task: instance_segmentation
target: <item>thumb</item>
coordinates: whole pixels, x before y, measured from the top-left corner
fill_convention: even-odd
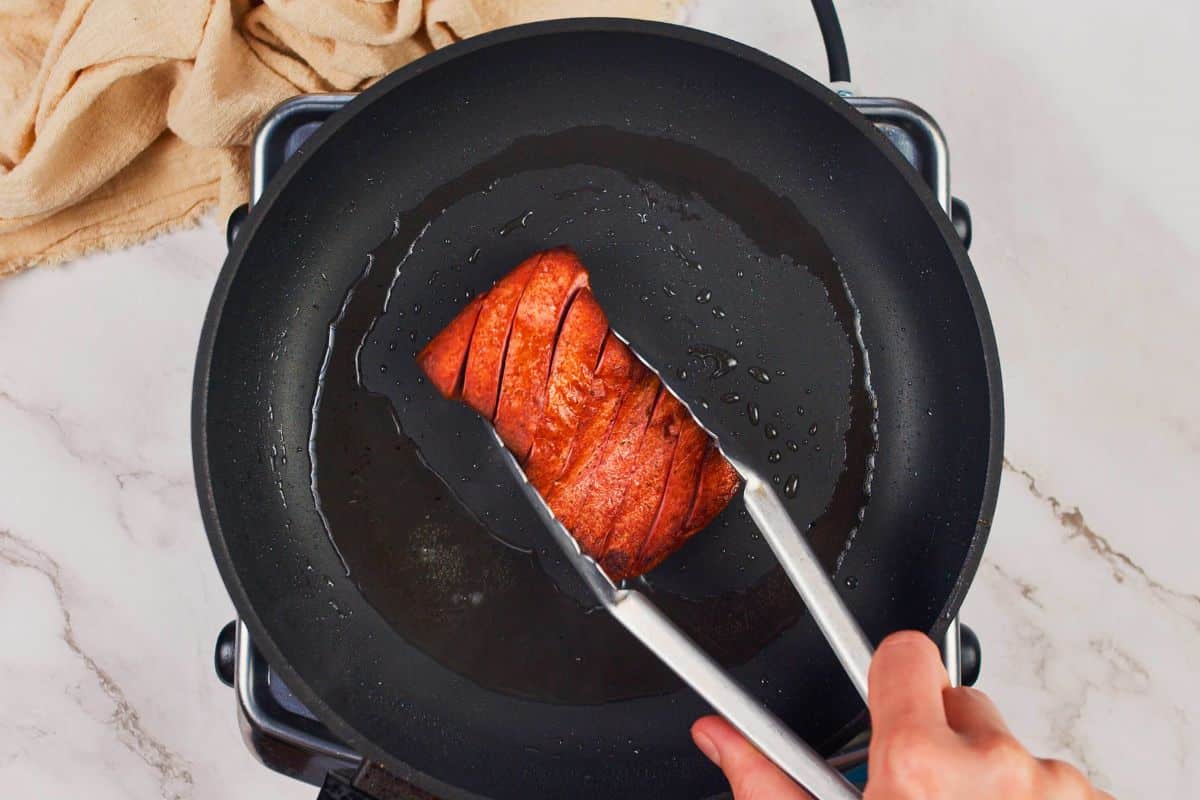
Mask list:
[[[810,796],[748,742],[727,722],[719,716],[709,716],[700,719],[692,726],[691,733],[696,746],[716,765],[723,771],[731,786],[735,800],[813,800]]]

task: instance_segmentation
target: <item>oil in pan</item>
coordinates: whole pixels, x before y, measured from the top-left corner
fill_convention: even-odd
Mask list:
[[[412,356],[472,297],[534,251],[565,243],[580,253],[611,322],[662,370],[674,389],[697,403],[707,425],[731,432],[731,451],[777,481],[822,558],[832,570],[851,541],[869,499],[877,414],[853,301],[832,255],[792,203],[729,164],[685,144],[600,128],[520,141],[396,218],[394,235],[373,252],[332,326],[322,379],[313,408],[313,488],[332,540],[363,594],[400,634],[446,666],[491,689],[547,702],[587,704],[676,691],[681,684],[593,603],[519,494],[481,420],[463,405],[444,401],[424,380]],[[736,502],[705,531],[643,581],[656,602],[725,666],[747,663],[805,613],[793,589]]]

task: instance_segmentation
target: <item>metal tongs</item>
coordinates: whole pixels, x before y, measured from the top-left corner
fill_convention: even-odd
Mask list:
[[[618,588],[592,558],[583,553],[571,533],[560,523],[538,491],[529,483],[520,465],[501,441],[501,447],[524,492],[567,557],[609,613],[692,688],[763,753],[818,800],[845,800],[862,797],[858,789],[739,684],[638,589]],[[745,482],[742,502],[798,592],[862,698],[867,700],[867,679],[873,648],[773,489],[756,471],[721,451]],[[677,397],[720,447],[720,439],[702,424],[685,400]],[[660,373],[630,345],[632,351],[652,372]]]

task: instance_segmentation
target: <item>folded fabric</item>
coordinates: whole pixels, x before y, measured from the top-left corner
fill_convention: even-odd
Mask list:
[[[193,221],[216,202],[225,213],[248,197],[248,147],[259,119],[274,106],[297,93],[359,91],[385,74],[436,48],[491,29],[539,19],[593,15],[675,19],[687,0],[268,0],[175,0],[0,0],[0,213],[0,276],[37,264],[58,262],[94,249],[123,246]]]

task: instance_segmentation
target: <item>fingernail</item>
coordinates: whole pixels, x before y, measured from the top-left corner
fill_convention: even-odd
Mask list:
[[[698,732],[693,734],[694,742],[704,755],[716,766],[720,767],[720,753],[714,741],[704,733]]]

